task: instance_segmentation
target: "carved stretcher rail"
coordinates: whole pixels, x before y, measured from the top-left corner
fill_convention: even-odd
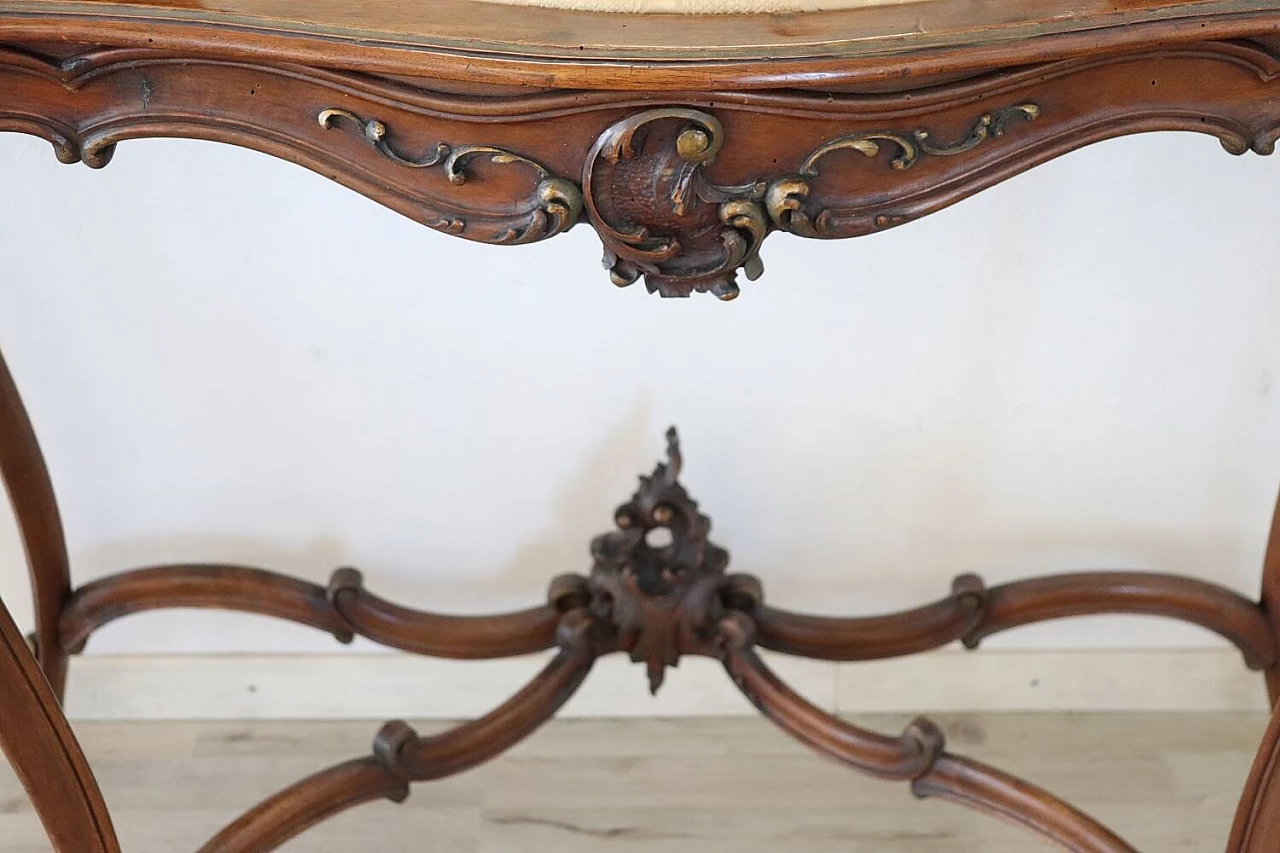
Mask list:
[[[921,653],[959,641],[974,649],[983,637],[1038,622],[1086,615],[1133,614],[1179,619],[1213,631],[1239,647],[1250,669],[1269,669],[1277,664],[1276,638],[1260,605],[1224,587],[1199,579],[1154,573],[1098,571],[1039,577],[986,588],[975,574],[958,577],[952,595],[927,606],[890,614],[846,618],[800,614],[761,604],[753,611],[760,647],[798,656],[837,661],[873,660]],[[80,653],[92,632],[124,616],[157,609],[198,608],[247,612],[279,618],[323,630],[344,643],[359,635],[392,649],[442,658],[481,659],[517,656],[553,648],[557,621],[578,592],[559,590],[560,602],[505,614],[458,616],[411,609],[386,601],[364,589],[356,569],[338,569],[327,588],[262,569],[237,566],[188,564],[137,569],[102,578],[76,590],[61,617],[61,638],[68,653]]]
[[[284,619],[325,631],[344,643],[352,641],[352,634],[333,609],[323,587],[268,571],[238,566],[189,564],[176,566],[158,566],[139,569],[103,578],[80,587],[67,603],[60,620],[60,632],[63,648],[72,653],[81,652],[92,633],[106,624],[130,614],[165,608],[208,608],[254,613]]]
[[[1261,606],[1223,588],[1197,579],[1140,572],[1091,572],[1014,582],[987,589],[975,575],[959,576],[948,599],[902,613],[847,619],[790,613],[764,605],[761,584],[749,576],[726,574],[729,553],[709,542],[711,523],[678,481],[683,459],[674,431],[668,434],[668,457],[615,512],[616,531],[597,537],[590,548],[595,562],[590,577],[562,576],[552,582],[548,606],[491,617],[451,617],[402,608],[370,594],[353,568],[336,571],[327,589],[258,569],[223,566],[167,566],[128,572],[90,584],[74,594],[63,616],[61,630],[69,649],[78,650],[93,630],[128,613],[164,607],[215,607],[275,615],[325,630],[344,641],[359,633],[383,644],[423,654],[463,658],[510,656],[559,645],[562,651],[530,685],[490,715],[441,735],[423,739],[402,723],[389,723],[375,739],[374,757],[345,762],[289,787],[245,813],[203,847],[201,853],[248,853],[269,850],[340,811],[377,799],[404,800],[410,782],[442,778],[488,760],[536,729],[573,694],[598,656],[621,651],[646,664],[651,690],[660,688],[667,669],[689,654],[718,657],[747,697],[771,720],[812,747],[874,777],[909,781],[917,796],[942,798],[995,815],[1079,853],[1132,853],[1133,847],[1089,817],[1037,787],[975,761],[945,752],[943,732],[929,720],[917,720],[898,738],[881,735],[841,721],[806,702],[783,684],[753,651],[754,646],[829,660],[860,660],[916,653],[959,640],[972,648],[986,635],[1046,619],[1100,613],[1139,613],[1185,619],[1234,641],[1252,668],[1276,666],[1276,637]],[[651,545],[649,534],[658,528],[669,532],[669,545]]]
[[[61,639],[68,651],[78,653],[95,630],[123,616],[151,610],[171,608],[204,608],[247,612],[276,617],[323,630],[345,644],[358,634],[387,646],[413,653],[445,658],[472,659],[509,657],[545,650],[555,645],[555,631],[561,612],[552,604],[513,613],[488,616],[455,616],[412,610],[388,602],[364,590],[359,572],[348,568],[336,570],[328,588],[258,568],[223,565],[174,565],[138,569],[103,578],[78,589],[67,604],[61,619]]]
[[[888,737],[850,724],[813,706],[781,682],[751,649],[746,633],[740,626],[726,645],[724,661],[727,672],[751,702],[770,720],[810,747],[870,775],[889,780],[910,781],[912,793],[921,798],[936,797],[973,808],[1039,834],[1064,849],[1081,853],[1136,853],[1135,849],[1101,824],[1040,788],[973,760],[945,752],[945,737],[937,725],[926,719],[915,719],[898,738]]]
[[[1183,620],[1215,632],[1239,647],[1250,669],[1267,669],[1277,665],[1277,639],[1260,605],[1222,586],[1194,578],[1147,572],[1096,571],[1044,576],[986,588],[975,574],[957,577],[951,596],[933,604],[900,613],[856,618],[826,617],[798,614],[762,605],[755,613],[762,648],[827,660],[856,661],[919,653],[960,640],[971,649],[992,634],[1039,622],[1068,617],[1103,614],[1149,615]]]
[[[759,583],[746,576],[727,574],[728,553],[708,541],[711,523],[678,481],[682,459],[674,431],[668,435],[668,461],[643,478],[635,495],[615,511],[616,530],[592,542],[594,565],[589,577],[563,576],[553,581],[550,596],[558,614],[556,641],[561,653],[522,691],[490,715],[440,735],[423,739],[401,722],[390,723],[375,737],[373,757],[341,763],[274,795],[232,823],[202,849],[202,853],[246,853],[269,850],[340,810],[379,798],[405,799],[409,783],[450,776],[491,758],[538,728],[574,693],[598,656],[622,651],[647,666],[651,688],[658,689],[667,669],[688,653],[718,658],[749,700],[776,724],[814,749],[880,779],[908,781],[916,796],[941,798],[982,811],[1035,832],[1064,849],[1078,853],[1134,853],[1134,849],[1113,832],[1047,792],[996,769],[945,751],[945,737],[936,724],[921,718],[896,737],[882,735],[842,721],[807,702],[779,680],[753,650],[771,623],[775,635],[798,622],[820,637],[813,624],[763,607]],[[827,620],[828,632],[856,654],[862,640],[876,640],[872,626],[893,632],[915,615],[947,630],[952,639],[979,634],[986,601],[1013,600],[1012,615],[1003,615],[1000,603],[990,611],[999,625],[1045,614],[1034,589],[1026,615],[1017,597],[1026,589],[1017,583],[986,592],[971,575],[958,579],[953,597],[923,610],[875,620]],[[1129,608],[1145,606],[1142,591],[1167,589],[1142,574],[1098,573],[1101,600]],[[1216,606],[1231,600],[1222,590],[1174,578],[1171,587],[1181,597]],[[1062,583],[1068,612],[1083,612],[1080,587],[1092,576],[1076,574]],[[927,646],[924,640],[875,645],[876,651],[908,653]],[[358,579],[344,569],[332,585],[339,590],[359,589]],[[670,533],[667,545],[651,545],[649,534],[660,528]],[[799,650],[833,651],[801,639]],[[1138,591],[1128,597],[1121,592],[1126,581]]]
[[[386,724],[374,740],[374,757],[342,763],[308,778],[266,800],[229,825],[202,848],[198,853],[242,853],[271,850],[313,825],[351,807],[382,798],[400,802],[408,796],[409,783],[444,778],[462,772],[494,758],[542,726],[574,694],[588,674],[596,656],[589,638],[590,619],[579,609],[563,616],[558,627],[559,654],[522,690],[490,714],[439,735],[422,737],[400,720]]]
[[[789,654],[835,661],[873,660],[919,653],[960,641],[972,648],[992,634],[1041,621],[1096,614],[1137,614],[1179,619],[1213,631],[1238,646],[1251,669],[1269,669],[1277,664],[1276,639],[1260,606],[1237,593],[1199,579],[1144,572],[1083,572],[1035,578],[986,588],[975,574],[958,577],[952,595],[930,605],[892,614],[847,618],[799,614],[761,604],[754,612],[760,647]],[[554,603],[507,614],[456,616],[411,609],[388,602],[364,589],[359,572],[350,568],[337,570],[327,588],[265,570],[239,566],[186,564],[138,569],[99,579],[78,589],[67,604],[60,621],[60,637],[67,653],[80,653],[92,632],[123,616],[157,609],[200,608],[247,612],[280,618],[322,630],[347,643],[355,634],[399,650],[442,658],[479,659],[518,656],[554,647],[555,627],[566,605]]]
[[[348,639],[355,634],[417,653],[463,658],[511,656],[558,645],[562,651],[530,685],[490,715],[440,735],[423,739],[402,723],[389,723],[375,739],[374,756],[339,764],[276,794],[232,823],[202,849],[202,853],[242,853],[269,850],[335,813],[375,799],[403,800],[410,782],[442,778],[488,760],[536,729],[570,697],[599,656],[621,651],[646,664],[651,689],[659,689],[667,669],[687,654],[717,657],[750,700],[771,720],[817,750],[879,778],[909,781],[917,796],[945,798],[1028,828],[1067,849],[1084,853],[1126,853],[1134,848],[1084,814],[1030,784],[977,762],[945,752],[943,732],[929,720],[917,720],[899,737],[884,736],[846,723],[809,704],[784,685],[752,650],[754,646],[831,660],[859,660],[915,653],[962,639],[970,648],[995,631],[1056,617],[1110,612],[1143,613],[1186,619],[1234,641],[1254,668],[1276,663],[1275,637],[1260,607],[1233,592],[1197,579],[1134,572],[1081,573],[1011,583],[988,589],[972,574],[957,578],[950,597],[925,607],[883,616],[842,619],[790,613],[765,606],[759,582],[748,576],[726,574],[729,554],[709,541],[711,523],[677,480],[683,459],[673,430],[668,437],[668,460],[642,481],[637,494],[615,511],[616,529],[591,543],[595,565],[589,577],[566,575],[552,582],[548,606],[492,617],[450,617],[406,609],[367,593],[355,569],[338,569],[327,589],[257,569],[221,566],[169,566],[128,572],[90,584],[75,594],[61,622],[64,640],[77,649],[94,629],[128,613],[161,607],[217,607],[281,616]],[[670,532],[670,544],[651,546],[648,533],[660,528]]]
[[[815,657],[850,660],[914,653],[959,639],[971,647],[989,633],[1054,617],[1106,612],[1148,613],[1186,619],[1236,641],[1252,666],[1275,667],[1275,640],[1262,607],[1215,585],[1193,579],[1124,572],[1079,573],[986,588],[971,574],[956,579],[951,597],[923,608],[887,616],[840,619],[793,614],[767,607],[756,578],[726,573],[730,555],[709,540],[711,523],[678,481],[683,461],[674,430],[668,433],[668,457],[614,513],[616,529],[593,540],[590,576],[562,575],[551,582],[547,606],[490,617],[452,617],[400,608],[366,592],[354,569],[339,569],[327,589],[258,569],[228,566],[163,566],[123,573],[83,587],[70,601],[59,626],[67,650],[78,650],[94,630],[122,615],[163,607],[214,607],[279,616],[329,632],[343,641],[356,634],[418,653],[464,658],[509,656],[558,645],[560,652],[528,686],[490,714],[441,734],[422,738],[402,722],[388,723],[376,737],[372,756],[338,764],[277,793],[235,820],[201,849],[201,853],[258,853],[270,850],[343,810],[377,799],[404,800],[410,783],[451,776],[489,760],[537,729],[572,696],[598,657],[621,652],[646,665],[650,687],[657,691],[669,669],[687,654],[718,658],[745,695],[772,721],[818,751],[879,778],[909,781],[916,796],[947,799],[1020,825],[1075,853],[1133,853],[1133,848],[1098,822],[1035,786],[978,762],[945,752],[943,732],[929,720],[916,720],[898,737],[881,735],[840,720],[803,700],[776,677],[753,650],[757,646]],[[35,786],[33,792],[41,815],[66,814],[65,794]],[[1242,845],[1271,831],[1263,818],[1243,811],[1236,828]],[[1258,801],[1270,797],[1270,763],[1255,772]],[[0,741],[10,753],[26,748],[11,727],[0,726]],[[105,853],[112,853],[108,822],[95,831]],[[57,778],[75,786],[80,776],[73,766]],[[667,544],[652,544],[650,533],[666,530]],[[85,802],[92,808],[96,788],[85,787]],[[61,712],[52,715],[54,737]],[[34,765],[18,751],[22,766]]]

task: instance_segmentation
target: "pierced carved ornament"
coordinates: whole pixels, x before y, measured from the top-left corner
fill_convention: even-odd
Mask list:
[[[588,583],[595,622],[608,638],[609,644],[629,653],[633,661],[646,664],[650,690],[655,693],[663,682],[666,669],[676,665],[683,654],[709,654],[716,641],[718,623],[735,601],[754,602],[760,599],[759,583],[753,577],[725,575],[730,554],[708,540],[711,524],[678,480],[683,463],[676,428],[667,431],[667,462],[658,464],[650,476],[641,476],[638,491],[615,511],[616,530],[597,537],[590,546],[594,562]]]

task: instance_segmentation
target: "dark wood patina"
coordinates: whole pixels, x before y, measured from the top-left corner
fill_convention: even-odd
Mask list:
[[[0,129],[44,136],[62,162],[106,166],[120,141],[153,136],[193,137],[248,147],[301,164],[434,229],[494,245],[540,241],[585,224],[600,235],[609,280],[671,297],[707,292],[728,300],[763,272],[761,244],[775,230],[823,239],[857,236],[904,224],[1070,150],[1124,134],[1175,129],[1212,134],[1233,154],[1273,152],[1280,127],[1280,4],[1239,0],[985,3],[943,0],[804,14],[693,16],[599,14],[439,0],[342,4],[321,0],[124,1],[0,0]],[[371,754],[308,777],[245,813],[201,849],[219,853],[267,851],[337,812],[369,800],[406,797],[411,783],[459,773],[496,755],[542,725],[573,693],[602,654],[625,653],[645,665],[652,689],[684,655],[715,657],[760,711],[810,746],[868,774],[908,782],[916,795],[954,800],[1025,826],[1071,851],[1130,851],[1114,833],[1038,788],[947,750],[938,726],[920,719],[896,737],[865,731],[809,705],[769,671],[756,649],[848,662],[911,654],[1040,621],[1094,613],[1139,613],[1182,619],[1225,636],[1267,678],[1274,705],[1280,695],[1280,523],[1273,524],[1259,603],[1202,579],[1136,572],[1083,572],[986,587],[973,575],[960,576],[945,599],[902,613],[846,619],[790,613],[766,605],[759,580],[729,573],[729,554],[709,541],[710,523],[681,485],[679,443],[615,515],[616,529],[594,540],[590,574],[557,576],[544,606],[498,616],[452,616],[405,608],[370,593],[355,569],[338,569],[327,589],[255,567],[177,564],[134,569],[74,589],[52,484],[14,381],[0,360],[0,465],[29,561],[37,618],[30,648],[0,606],[0,740],[61,852],[118,850],[101,796],[59,707],[68,661],[100,626],[128,614],[171,606],[220,608],[272,615],[317,628],[345,642],[357,635],[413,653],[471,660],[559,649],[530,685],[487,716],[430,738],[391,722],[378,734]],[[1271,853],[1280,848],[1278,711],[1242,797],[1228,853]]]

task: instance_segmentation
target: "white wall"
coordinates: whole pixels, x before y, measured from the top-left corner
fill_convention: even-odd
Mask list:
[[[1116,141],[1059,160],[921,222],[863,240],[824,244],[775,235],[765,247],[766,275],[733,303],[664,300],[608,285],[589,227],[534,247],[498,250],[435,234],[295,166],[223,146],[179,141],[127,142],[105,172],[58,165],[43,141],[0,136],[0,340],[41,434],[65,514],[77,581],[153,561],[216,560],[262,564],[322,581],[336,564],[361,565],[376,592],[407,603],[472,612],[536,602],[552,574],[587,569],[586,545],[661,452],[663,427],[679,423],[686,443],[686,479],[740,570],[761,574],[776,604],[847,614],[913,605],[943,595],[953,572],[980,570],[991,583],[1031,572],[1096,567],[1157,568],[1199,574],[1252,594],[1280,469],[1280,406],[1271,390],[1280,364],[1280,247],[1274,217],[1280,162],[1226,156],[1212,138],[1167,135]],[[334,651],[326,636],[254,617],[174,613],[125,619],[94,638],[90,652]],[[1138,620],[1108,619],[1043,626],[998,641],[1014,648],[1213,644],[1197,629]],[[0,589],[25,623],[30,617],[16,537],[8,517],[0,519]]]

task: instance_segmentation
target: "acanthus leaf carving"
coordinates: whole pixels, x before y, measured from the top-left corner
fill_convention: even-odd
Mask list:
[[[573,182],[554,175],[544,166],[532,158],[498,147],[478,144],[454,145],[441,141],[422,157],[407,156],[389,142],[387,125],[381,120],[364,118],[346,109],[326,108],[316,117],[321,128],[329,129],[344,121],[358,127],[364,136],[383,157],[400,166],[413,169],[439,168],[451,185],[459,186],[467,183],[469,164],[480,157],[499,165],[521,165],[532,171],[537,179],[535,187],[511,215],[484,214],[483,219],[494,222],[496,229],[477,234],[464,218],[442,217],[428,224],[440,230],[494,244],[513,245],[534,242],[566,231],[578,221],[582,208],[582,191]]]
[[[814,149],[802,162],[796,173],[736,186],[718,186],[705,175],[725,141],[725,131],[717,117],[699,110],[675,107],[648,110],[620,120],[601,134],[588,156],[583,176],[584,200],[589,215],[605,245],[605,264],[615,285],[626,286],[643,277],[648,290],[666,296],[687,296],[694,292],[710,292],[724,300],[738,296],[737,272],[754,281],[762,271],[759,250],[770,230],[778,229],[813,238],[852,236],[833,223],[829,206],[815,204],[812,183],[819,175],[818,161],[845,149],[874,159],[887,144],[896,149],[888,164],[898,172],[912,168],[922,156],[948,157],[967,153],[992,138],[1002,136],[1012,118],[1035,120],[1041,111],[1037,104],[1021,103],[981,115],[960,142],[940,144],[929,131],[869,130],[834,138]],[[874,219],[876,227],[888,227],[906,220],[903,216],[885,212]]]
[[[605,264],[615,285],[626,286],[644,276],[647,289],[665,296],[687,296],[694,292],[709,292],[726,301],[738,295],[737,270],[753,280],[763,272],[757,253],[769,227],[762,203],[765,187],[763,182],[740,187],[720,187],[710,181],[703,170],[713,162],[723,143],[724,129],[717,118],[699,110],[672,107],[645,111],[619,121],[601,134],[586,159],[583,176],[585,206],[605,246]]]
[[[981,115],[962,141],[949,145],[935,143],[932,133],[922,129],[909,133],[890,131],[861,132],[835,138],[819,146],[805,158],[796,174],[771,181],[766,192],[766,207],[772,221],[778,228],[810,238],[828,239],[854,236],[833,223],[832,206],[820,206],[813,203],[812,181],[819,176],[818,162],[837,151],[855,151],[870,159],[879,156],[883,144],[893,145],[897,150],[890,160],[890,167],[901,172],[912,168],[922,156],[949,157],[969,152],[990,138],[1002,136],[1011,120],[1017,118],[1033,121],[1040,116],[1040,107],[1032,103],[1022,103]],[[887,227],[905,222],[905,217],[882,213],[873,220],[876,227]]]
[[[675,427],[667,431],[667,462],[658,464],[651,475],[642,477],[634,496],[615,510],[616,530],[596,537],[590,546],[594,562],[587,584],[597,628],[606,634],[606,645],[629,653],[633,661],[646,663],[650,691],[656,693],[663,682],[666,668],[675,666],[684,654],[710,654],[716,641],[718,622],[737,599],[760,599],[759,583],[753,577],[725,575],[730,554],[708,540],[711,522],[679,482],[683,460]]]

